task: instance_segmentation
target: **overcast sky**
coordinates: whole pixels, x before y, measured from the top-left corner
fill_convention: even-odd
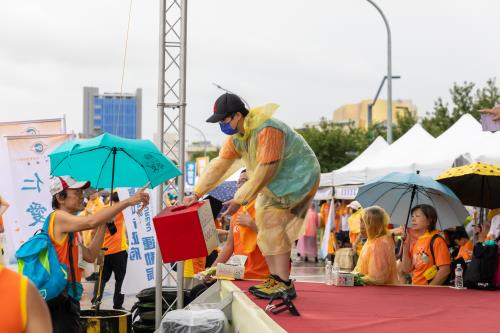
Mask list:
[[[188,8],[187,122],[205,131],[210,140],[219,144],[224,136],[216,126],[203,123],[212,111],[214,101],[221,92],[210,83],[216,82],[242,95],[253,106],[273,101],[281,105],[276,116],[294,126],[332,116],[332,111],[343,104],[356,102],[373,97],[382,78],[386,73],[386,31],[381,17],[366,0],[190,0]],[[129,0],[17,0],[3,1],[0,12],[0,121],[9,121],[57,117],[66,114],[68,130],[82,131],[82,95],[84,86],[97,86],[103,93],[120,91],[121,73]],[[376,0],[390,21],[393,43],[393,74],[403,76],[393,83],[393,99],[410,99],[417,105],[420,116],[431,109],[438,96],[449,97],[448,90],[454,82],[472,81],[481,86],[491,77],[500,78],[500,0]],[[158,67],[158,0],[134,0],[124,87],[126,93],[143,87],[143,132],[145,138],[151,138],[156,130],[157,75]],[[201,140],[200,134],[188,128],[187,136],[190,141]]]

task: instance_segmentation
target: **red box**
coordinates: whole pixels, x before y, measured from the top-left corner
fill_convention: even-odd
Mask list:
[[[208,201],[204,202],[200,202],[188,207],[184,206],[167,207],[156,216],[153,219],[156,234],[162,257],[164,263],[169,263],[189,259],[207,256],[210,253],[217,247],[218,243],[212,212]]]

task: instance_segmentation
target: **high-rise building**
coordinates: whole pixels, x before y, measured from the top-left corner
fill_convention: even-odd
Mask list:
[[[104,133],[108,133],[127,138],[141,138],[142,96],[142,89],[136,89],[135,94],[125,93],[109,93],[99,94],[99,89],[94,87],[84,87],[83,102],[83,133],[85,137],[92,137]]]

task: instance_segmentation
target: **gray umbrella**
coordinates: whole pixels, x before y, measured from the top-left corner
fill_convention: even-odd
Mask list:
[[[446,186],[430,178],[416,174],[394,172],[382,177],[374,180],[366,184],[359,189],[356,199],[363,207],[378,205],[384,208],[391,217],[391,223],[400,225],[408,223],[411,208],[419,204],[428,204],[432,206],[436,209],[438,217],[438,225],[441,230],[458,226],[462,226],[468,214],[463,205],[454,193]]]

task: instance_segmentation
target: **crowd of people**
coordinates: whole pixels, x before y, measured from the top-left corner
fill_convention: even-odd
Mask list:
[[[458,263],[464,269],[473,257],[473,236],[480,242],[500,239],[500,210],[491,210],[482,226],[473,222],[477,217],[470,217],[464,222],[464,226],[442,230],[437,230],[438,213],[433,206],[423,204],[412,207],[410,214],[410,222],[407,229],[402,226],[395,227],[384,209],[377,206],[362,208],[358,201],[336,200],[330,215],[330,202],[324,201],[319,203],[319,208],[311,207],[306,229],[317,225],[319,232],[314,232],[314,241],[304,241],[312,237],[306,233],[297,243],[297,256],[307,261],[308,256],[317,256],[317,245],[322,234],[326,233],[329,239],[327,259],[334,263],[336,253],[345,254],[344,250],[351,254],[355,273],[359,273],[366,284],[403,284],[426,285],[449,285],[453,283],[454,271]],[[325,231],[329,217],[332,219],[331,227]]]
[[[480,242],[500,239],[500,210],[491,210],[486,223],[470,228],[474,223],[452,230],[437,230],[438,212],[431,205],[421,204],[411,208],[411,221],[409,228],[393,226],[387,212],[380,206],[362,207],[359,202],[342,200],[315,202],[313,198],[319,185],[320,167],[315,155],[303,138],[287,125],[272,117],[278,106],[272,103],[249,110],[237,95],[226,93],[218,98],[214,106],[214,113],[206,121],[219,124],[221,131],[228,136],[217,158],[212,160],[196,184],[193,195],[184,198],[184,204],[190,205],[201,199],[236,169],[241,159],[247,168],[240,173],[235,197],[225,204],[225,209],[215,217],[219,235],[224,245],[205,258],[193,258],[187,266],[194,274],[227,262],[233,256],[245,257],[244,279],[263,280],[248,290],[259,298],[296,297],[295,287],[290,276],[292,247],[296,245],[297,255],[305,261],[318,261],[318,236],[324,233],[328,236],[328,256],[333,262],[346,252],[352,257],[352,271],[365,284],[390,284],[443,285],[451,282],[456,264],[464,265],[472,259],[474,245],[471,235]],[[24,276],[19,275],[0,264],[0,311],[5,319],[0,322],[0,332],[79,332],[81,328],[80,319],[80,301],[82,294],[82,277],[90,281],[97,280],[96,258],[102,253],[100,280],[94,290],[92,304],[99,304],[106,284],[114,272],[116,282],[113,299],[113,308],[123,309],[124,296],[121,290],[127,267],[127,240],[122,210],[130,206],[149,203],[149,195],[144,192],[149,183],[129,198],[121,201],[116,192],[111,193],[103,200],[98,191],[89,189],[90,182],[79,182],[68,176],[52,177],[50,188],[53,211],[48,214],[44,227],[55,250],[59,262],[65,264],[66,286],[57,297],[44,301],[33,284]],[[0,196],[0,237],[3,233],[2,216],[10,204]],[[207,274],[200,290],[204,290],[214,281],[213,276]],[[166,198],[167,204],[176,204],[177,197]],[[92,269],[85,274],[88,263]]]

